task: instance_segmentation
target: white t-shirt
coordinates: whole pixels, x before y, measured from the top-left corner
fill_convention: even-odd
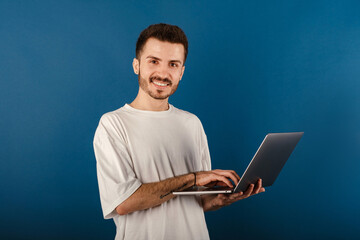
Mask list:
[[[195,196],[179,196],[164,203],[159,206],[125,215],[117,215],[115,208],[133,194],[143,183],[157,182],[169,178],[196,171],[211,170],[210,156],[206,137],[200,120],[192,114],[169,105],[169,110],[161,112],[137,110],[127,104],[118,110],[104,114],[100,120],[94,139],[94,149],[97,162],[97,172],[100,196],[103,213],[105,219],[113,218],[117,228],[116,239],[205,239],[209,239],[207,228],[200,198]]]

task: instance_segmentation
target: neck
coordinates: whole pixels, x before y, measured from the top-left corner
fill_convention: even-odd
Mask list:
[[[132,107],[136,109],[150,111],[165,111],[169,109],[168,98],[164,99],[155,99],[150,96],[144,92],[143,92],[141,88],[139,88],[139,91],[137,96],[134,100],[130,105]]]

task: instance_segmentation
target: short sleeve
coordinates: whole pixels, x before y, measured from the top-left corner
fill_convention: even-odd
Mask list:
[[[133,169],[132,161],[125,142],[123,134],[119,125],[119,121],[105,114],[101,119],[95,133],[93,144],[97,165],[97,175],[102,209],[104,218],[109,219],[113,217],[117,214],[115,210],[117,206],[127,199],[129,197],[141,186],[141,182],[137,179]]]
[[[202,126],[200,119],[199,121],[199,129],[200,141],[200,145],[201,149],[200,150],[201,158],[201,162],[202,170],[205,171],[210,171],[211,169],[211,161],[209,149],[208,144],[207,137],[204,130],[203,125]]]

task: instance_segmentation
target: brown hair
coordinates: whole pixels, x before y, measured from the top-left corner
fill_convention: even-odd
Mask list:
[[[179,43],[183,45],[185,50],[184,63],[185,63],[187,57],[188,49],[188,41],[186,36],[182,29],[177,26],[161,23],[157,24],[154,24],[149,26],[141,32],[138,38],[136,45],[136,58],[139,59],[140,57],[141,52],[146,42],[149,38],[155,38],[161,41],[164,41],[172,43]]]

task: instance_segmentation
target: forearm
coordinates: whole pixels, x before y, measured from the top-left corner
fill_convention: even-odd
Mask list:
[[[175,197],[172,193],[174,191],[181,190],[190,187],[194,185],[194,174],[191,173],[167,179],[159,182],[142,184],[139,189],[126,200],[116,208],[117,214],[124,215],[133,212],[150,208],[157,206]]]

